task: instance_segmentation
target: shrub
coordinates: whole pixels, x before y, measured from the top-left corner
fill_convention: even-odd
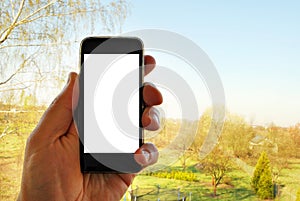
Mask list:
[[[256,194],[258,190],[258,184],[263,171],[264,171],[264,168],[267,161],[268,160],[265,152],[262,152],[258,161],[255,167],[255,169],[252,179],[251,183],[253,188],[255,192]]]
[[[261,176],[259,180],[258,187],[257,195],[262,199],[274,198],[273,197],[273,188],[272,177],[270,167],[265,167],[267,168],[263,171]]]
[[[269,198],[273,198],[273,190],[272,175],[270,166],[270,162],[266,153],[264,152],[262,152],[258,161],[256,165],[255,169],[251,183],[253,188],[255,192],[260,198],[264,199]]]
[[[192,172],[184,172],[178,171],[172,170],[174,171],[166,172],[168,171],[153,172],[147,173],[147,175],[161,178],[174,179],[178,180],[191,181],[197,181],[197,176]]]

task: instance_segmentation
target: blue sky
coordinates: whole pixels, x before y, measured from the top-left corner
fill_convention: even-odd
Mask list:
[[[124,23],[123,32],[149,28],[164,29],[178,33],[194,41],[205,51],[214,63],[221,77],[225,90],[227,108],[232,112],[242,115],[256,124],[267,124],[271,122],[284,126],[292,125],[300,121],[300,22],[300,1],[214,1],[181,1],[159,0],[146,1],[132,0],[131,14]]]

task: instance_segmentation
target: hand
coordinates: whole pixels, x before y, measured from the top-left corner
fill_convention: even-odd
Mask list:
[[[67,85],[58,97],[52,103],[43,116],[35,129],[28,138],[26,146],[21,188],[18,200],[42,201],[49,200],[66,201],[85,200],[100,200],[119,201],[122,197],[133,180],[136,174],[83,174],[80,169],[79,148],[79,140],[77,131],[72,116],[72,103],[73,89],[75,90],[73,101],[77,104],[79,89],[77,81],[78,77],[76,73],[70,73]],[[142,117],[142,124],[147,129],[153,130],[158,129],[159,125],[158,115],[156,110],[151,106],[161,104],[162,97],[159,91],[151,84],[145,84],[143,92],[143,97],[147,107]],[[158,158],[158,152],[154,145],[150,144],[144,144],[141,148],[136,151],[135,160],[144,167],[146,167],[156,162]],[[147,74],[155,67],[155,60],[150,56],[145,56],[145,74]]]

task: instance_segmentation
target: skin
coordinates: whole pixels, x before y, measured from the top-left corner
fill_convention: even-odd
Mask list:
[[[37,126],[28,138],[26,146],[21,187],[18,200],[43,201],[52,200],[63,201],[82,200],[86,201],[101,200],[119,201],[122,197],[137,174],[84,174],[80,172],[79,145],[78,134],[72,116],[72,105],[76,106],[79,94],[78,77],[77,73],[70,73],[68,82],[62,92],[52,103],[44,114]],[[144,87],[143,94],[144,101],[147,106],[142,117],[142,123],[145,128],[149,130],[155,130],[159,128],[159,114],[152,106],[162,104],[162,97],[159,91],[151,84],[147,83]],[[158,152],[156,148],[153,144],[144,144],[141,148],[136,151],[135,160],[144,167],[154,164],[158,158]],[[149,56],[145,56],[145,74],[148,74],[155,66],[155,61],[153,57]]]

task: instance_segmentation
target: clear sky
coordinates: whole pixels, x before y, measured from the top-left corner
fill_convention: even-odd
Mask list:
[[[282,1],[270,0],[260,1],[256,0],[240,1],[226,0],[193,1],[155,0],[148,1],[132,0],[131,14],[124,23],[123,32],[131,31],[139,29],[152,28],[168,30],[178,33],[194,41],[205,51],[214,63],[222,80],[225,91],[227,108],[231,112],[243,115],[246,119],[254,121],[254,124],[260,124],[265,125],[272,122],[282,126],[294,125],[296,122],[300,122],[300,14],[300,1]]]

